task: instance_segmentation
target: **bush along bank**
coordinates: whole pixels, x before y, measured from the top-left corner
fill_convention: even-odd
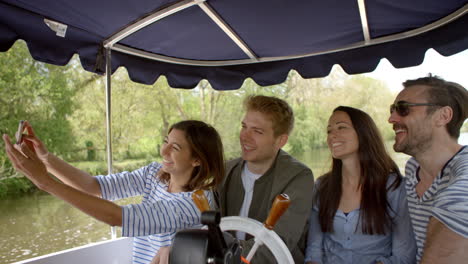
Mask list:
[[[25,177],[8,177],[0,180],[0,198],[11,197],[16,197],[21,196],[28,193],[31,193],[38,190],[38,188],[33,184],[32,184],[30,180]]]
[[[15,173],[14,175],[5,177],[0,179],[0,198],[11,197],[16,197],[20,196],[37,191],[38,189],[29,179],[25,177]],[[105,162],[87,162],[79,162],[71,163],[76,167],[93,175],[107,175],[107,166]],[[136,160],[126,160],[114,163],[113,166],[114,172],[125,171],[123,170],[131,171],[137,169],[150,163],[153,159],[138,159]]]

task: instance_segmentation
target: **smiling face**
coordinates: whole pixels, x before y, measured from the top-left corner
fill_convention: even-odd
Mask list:
[[[351,157],[355,157],[358,155],[359,143],[358,137],[351,120],[349,116],[346,112],[340,111],[335,111],[331,116],[328,123],[327,130],[327,143],[333,157],[333,158],[342,160]]]
[[[395,110],[390,116],[389,123],[393,124],[393,128],[395,132],[395,142],[393,147],[396,152],[401,152],[413,156],[430,148],[433,136],[432,115],[427,114],[427,106],[417,106],[409,108],[409,114],[405,116],[400,116]],[[427,87],[422,85],[415,85],[404,89],[396,98],[394,102],[403,101],[414,103],[428,103],[426,92]]]
[[[256,111],[248,111],[242,121],[242,127],[240,133],[240,142],[242,153],[242,158],[248,162],[248,163],[257,164],[271,165],[272,160],[275,158],[279,150],[287,141],[287,135],[285,134],[277,136],[274,135],[273,124],[271,120],[263,113]]]
[[[170,133],[165,137],[164,142],[160,150],[160,153],[163,159],[163,165],[162,169],[173,177],[178,177],[182,179],[190,179],[193,168],[199,165],[199,161],[192,156],[192,152],[185,136],[185,132],[177,129],[172,129]]]

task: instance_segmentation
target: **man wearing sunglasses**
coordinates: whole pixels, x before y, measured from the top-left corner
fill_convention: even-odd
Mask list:
[[[407,81],[403,84],[404,88],[399,94],[390,108],[390,117],[388,121],[392,124],[395,132],[394,150],[412,156],[405,166],[406,186],[410,213],[418,248],[417,259],[418,263],[465,263],[468,258],[468,147],[460,145],[457,141],[460,134],[460,129],[468,115],[468,91],[459,84],[446,81],[440,78],[429,75],[428,77]]]

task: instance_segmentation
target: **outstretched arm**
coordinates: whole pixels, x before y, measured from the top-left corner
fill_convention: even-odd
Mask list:
[[[169,258],[171,246],[167,246],[165,247],[161,247],[156,255],[153,259],[150,264],[168,264],[169,262]]]
[[[89,174],[71,165],[49,152],[41,140],[36,136],[32,127],[28,121],[25,121],[25,128],[28,132],[28,135],[23,135],[23,140],[36,154],[38,158],[43,162],[46,167],[48,172],[54,175],[64,183],[74,188],[95,196],[101,196],[101,190],[99,185],[95,178]]]
[[[428,225],[426,243],[425,242],[424,252],[422,257],[421,264],[444,263],[464,263],[468,257],[468,239],[446,227],[442,222],[433,217],[431,217]]]
[[[427,228],[426,237],[421,264],[436,263],[465,263],[468,256],[468,201],[467,197],[468,179],[468,167],[464,158],[458,158],[451,165],[451,169],[454,179],[447,187],[438,193],[432,206],[432,215],[429,220]]]
[[[122,226],[122,208],[116,204],[73,188],[67,185],[57,181],[48,175],[45,165],[41,161],[36,154],[32,151],[24,144],[12,146],[8,136],[3,136],[6,148],[6,152],[16,170],[20,171],[34,183],[38,188],[47,192],[63,200],[91,216],[112,226]],[[16,149],[17,147],[21,152]]]

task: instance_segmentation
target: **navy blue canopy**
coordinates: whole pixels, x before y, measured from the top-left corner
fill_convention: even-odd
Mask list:
[[[194,88],[201,79],[207,79],[215,90],[239,89],[245,79],[250,77],[259,85],[270,85],[283,82],[292,68],[305,78],[327,76],[334,64],[340,64],[347,73],[352,74],[373,71],[382,58],[386,58],[397,68],[419,65],[423,61],[426,50],[432,47],[445,57],[468,49],[468,0],[460,0],[243,0],[188,0],[182,1],[156,0],[0,0],[0,51],[7,51],[18,38],[26,41],[31,54],[36,60],[57,65],[65,65],[75,53],[79,54],[82,65],[86,70],[102,74],[105,70],[105,50],[111,50],[111,66],[113,71],[122,66],[126,67],[130,77],[134,81],[151,85],[162,75],[166,76],[171,87]]]

